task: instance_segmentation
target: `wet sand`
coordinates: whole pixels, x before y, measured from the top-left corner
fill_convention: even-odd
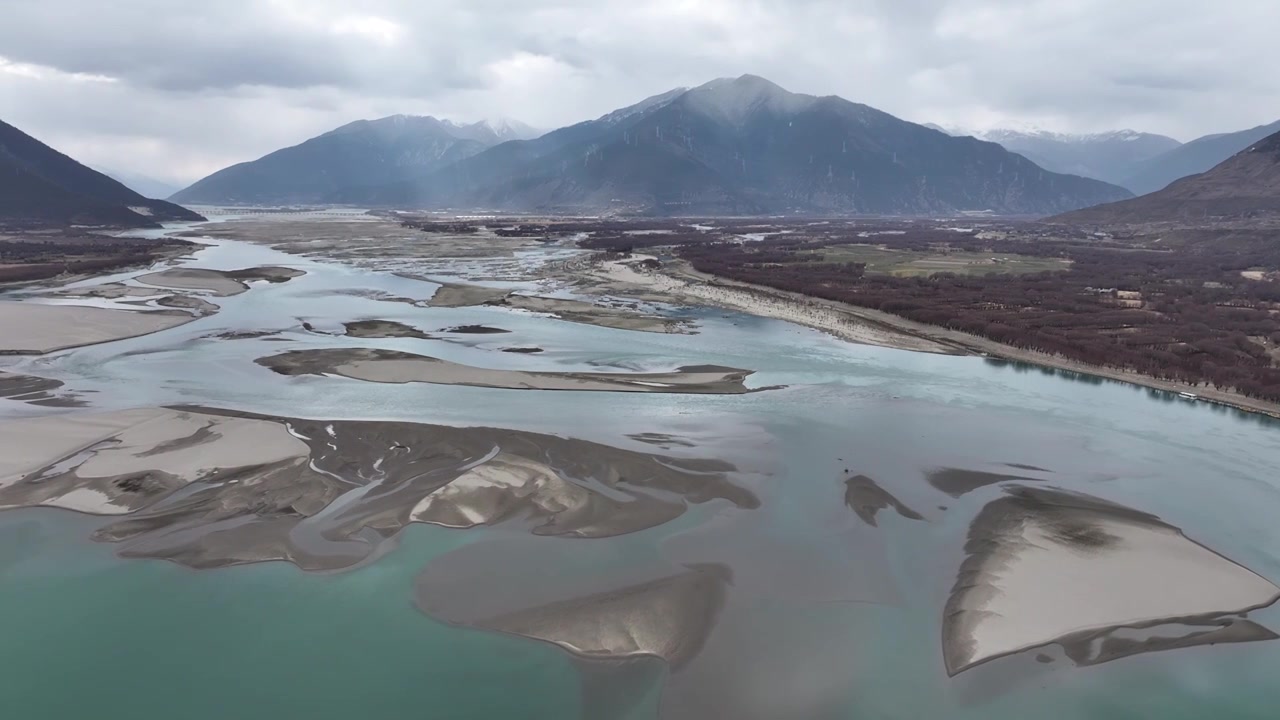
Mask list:
[[[431,307],[448,308],[470,307],[495,303],[499,303],[512,293],[510,289],[493,288],[485,286],[453,283],[440,283],[440,286],[426,304]],[[431,280],[428,278],[421,278],[414,276],[407,276],[413,279]]]
[[[353,379],[384,383],[423,383],[526,390],[597,391],[661,393],[737,394],[754,392],[743,384],[752,371],[716,366],[687,366],[668,373],[612,373],[523,371],[472,367],[430,357],[382,349],[343,348],[293,351],[257,359],[258,364],[284,375],[337,375]]]
[[[467,620],[466,625],[549,642],[581,657],[599,660],[621,660],[643,656],[659,657],[676,669],[698,654],[715,624],[716,617],[724,605],[726,588],[730,581],[728,570],[715,566],[696,566],[678,574],[486,618]],[[428,604],[432,589],[429,585],[419,584],[420,604]]]
[[[106,299],[150,298],[165,294],[162,290],[126,285],[122,283],[108,283],[100,285],[62,290],[51,294],[56,296],[71,297],[92,297]]]
[[[135,279],[141,283],[164,288],[207,292],[219,297],[233,296],[249,290],[249,282],[259,280],[274,283],[281,283],[306,274],[302,271],[290,268],[266,266],[230,271],[180,267],[142,275]]]
[[[87,404],[75,393],[58,391],[65,386],[62,381],[40,377],[0,372],[0,398],[47,407],[81,407]]]
[[[958,468],[940,468],[928,472],[926,476],[929,483],[938,490],[956,499],[983,487],[1013,481],[1030,482],[1038,481],[1038,478]]]
[[[1088,665],[1138,653],[1211,642],[1225,633],[1233,642],[1274,637],[1237,625],[1229,617],[1280,601],[1280,587],[1183,535],[1181,531],[1151,515],[1093,497],[1056,490],[1020,486],[1006,490],[1006,496],[987,504],[971,524],[963,562],[943,615],[943,654],[948,673],[954,675],[992,659],[1053,643],[1061,643],[1071,656]],[[1146,638],[1130,629],[1159,628],[1166,631]]]
[[[504,289],[454,283],[443,283],[427,305],[434,307],[460,308],[483,305],[521,310],[546,315],[569,322],[634,331],[668,333],[693,333],[691,322],[652,315],[571,299],[526,295]]]
[[[856,475],[845,480],[845,503],[861,520],[874,527],[878,526],[876,515],[882,510],[892,507],[899,516],[911,520],[924,520],[923,516],[908,507],[872,479],[864,475]]]
[[[426,522],[456,528],[509,523],[539,536],[605,537],[643,530],[681,516],[690,504],[718,501],[747,510],[759,506],[755,496],[729,479],[734,466],[715,460],[638,453],[589,442],[532,433],[486,428],[460,428],[391,422],[299,420],[208,409],[148,408],[107,413],[76,413],[0,423],[0,508],[44,506],[122,517],[96,531],[95,540],[119,543],[122,556],[162,558],[200,569],[271,560],[288,560],[307,570],[341,569],[361,563],[411,522]]]
[[[414,327],[394,321],[382,320],[361,320],[344,323],[345,335],[351,337],[375,339],[382,338],[403,338],[434,339],[433,336]]]
[[[71,305],[46,305],[30,302],[0,302],[0,354],[43,354],[65,349],[107,342],[150,334],[188,323],[197,318],[188,313],[168,311],[135,311]]]
[[[844,307],[795,294],[701,275],[686,268],[652,271],[645,269],[644,264],[657,258],[637,254],[622,260],[592,261],[569,264],[563,274],[595,292],[727,308],[756,316],[774,318],[813,328],[855,343],[933,353],[956,354],[962,352],[954,345],[894,329],[885,323],[871,321]]]

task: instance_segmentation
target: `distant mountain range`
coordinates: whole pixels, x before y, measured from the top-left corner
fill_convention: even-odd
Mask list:
[[[1137,165],[1121,184],[1138,194],[1151,193],[1166,187],[1178,179],[1207,171],[1266,137],[1280,131],[1280,120],[1270,124],[1232,133],[1209,135],[1192,141]]]
[[[1048,170],[1094,178],[1122,186],[1138,195],[1154,192],[1181,178],[1205,172],[1261,139],[1280,130],[1280,121],[1238,132],[1205,136],[1184,144],[1165,136],[1128,130],[1082,135],[1056,133],[1040,130],[997,129],[982,131],[961,130],[933,125],[928,126],[953,135],[968,135],[1000,144],[1007,149],[1019,153]]]
[[[659,214],[752,214],[789,212],[936,215],[978,210],[1007,214],[1047,214],[1130,197],[1124,189],[1095,180],[1049,172],[993,143],[950,136],[840,98],[794,94],[764,79],[749,75],[674,90],[600,117],[529,139],[490,144],[429,118],[396,118],[353,124],[262,159],[222,171],[173,196],[180,201],[264,203],[318,202],[373,206],[479,208],[533,212],[614,211]]]
[[[1164,223],[1199,226],[1222,222],[1280,222],[1280,131],[1251,145],[1206,172],[1183,178],[1154,193],[1125,201],[1097,206],[1050,218],[1050,221],[1101,226]]]
[[[115,180],[60,153],[9,124],[0,121],[0,225],[22,227],[68,226],[148,227],[163,221],[203,220],[201,216],[172,203],[146,198]]]
[[[197,204],[239,204],[262,205],[328,203],[340,195],[360,195],[360,188],[416,179],[435,169],[476,154],[502,142],[536,137],[538,133],[527,125],[509,120],[460,124],[427,116],[395,115],[384,119],[355,121],[300,144],[270,153],[262,158],[223,169],[170,196],[172,201]]]
[[[1046,169],[1056,172],[1084,176],[1123,186],[1134,191],[1126,182],[1141,164],[1181,146],[1179,141],[1162,135],[1126,130],[1094,134],[1066,134],[1037,130],[996,129],[983,131],[950,130],[945,131],[955,135],[968,135],[1001,145],[1011,151],[1019,153]]]

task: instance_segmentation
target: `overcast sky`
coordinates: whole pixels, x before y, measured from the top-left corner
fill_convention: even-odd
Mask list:
[[[1060,131],[1089,132],[1128,127],[1189,139],[1203,134],[1236,130],[1280,119],[1280,2],[1269,0],[475,0],[0,0],[0,117],[86,163],[183,183],[354,120],[399,113],[428,114],[460,120],[509,117],[546,129],[596,116],[672,88],[745,73],[760,74],[796,92],[840,95],[914,121],[975,128],[1028,124]]]

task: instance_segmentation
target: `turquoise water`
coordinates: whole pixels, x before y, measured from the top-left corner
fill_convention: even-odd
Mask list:
[[[201,251],[192,264],[220,269],[279,263],[308,270],[303,278],[219,300],[221,313],[156,335],[36,358],[6,358],[3,368],[56,377],[103,409],[184,402],[312,418],[387,419],[538,430],[650,451],[627,435],[664,432],[694,441],[690,454],[729,458],[763,503],[756,511],[710,503],[665,526],[607,541],[533,538],[508,527],[462,531],[413,525],[377,563],[343,574],[307,574],[283,562],[198,572],[160,561],[123,560],[88,539],[97,520],[46,509],[0,512],[0,706],[6,717],[208,718],[307,717],[545,718],[612,717],[858,718],[1126,718],[1275,717],[1280,643],[1266,642],[1149,654],[1080,669],[1056,653],[1047,665],[1012,657],[947,679],[939,650],[941,608],[954,578],[969,520],[1001,490],[991,486],[954,499],[928,485],[924,473],[944,466],[1009,473],[1008,462],[1045,468],[1044,484],[1087,492],[1159,515],[1194,538],[1275,581],[1280,580],[1280,492],[1274,470],[1280,460],[1280,427],[1270,421],[1117,383],[1092,381],[1027,367],[853,345],[790,324],[708,309],[672,309],[700,323],[699,335],[654,335],[583,326],[491,308],[428,309],[335,293],[354,289],[428,298],[434,285],[230,242]],[[719,563],[733,570],[729,599],[699,656],[671,673],[652,661],[606,671],[585,668],[551,645],[443,624],[414,608],[418,582],[465,582],[436,571],[449,562],[480,567],[460,592],[513,593],[606,572],[624,575],[696,563]],[[713,363],[757,370],[749,385],[786,387],[740,397],[530,392],[422,385],[379,385],[335,378],[282,378],[252,363],[254,358],[288,349],[354,345],[394,348],[474,365],[550,370],[653,369]],[[511,335],[462,337],[459,342],[344,339],[304,332],[302,319],[323,330],[360,318],[393,319],[428,330],[473,323],[509,328]],[[878,529],[865,526],[842,504],[844,471],[869,475],[926,518],[916,523],[882,512]],[[206,338],[224,330],[278,328],[292,343]],[[0,416],[50,411],[0,400]],[[538,345],[548,352],[534,357],[496,352],[514,345]],[[1250,617],[1280,629],[1280,614],[1269,608]]]

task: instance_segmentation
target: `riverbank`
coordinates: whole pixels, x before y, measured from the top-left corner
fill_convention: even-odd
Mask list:
[[[960,331],[928,325],[883,312],[700,273],[683,263],[668,263],[659,271],[641,269],[649,256],[635,255],[628,259],[592,263],[579,268],[614,291],[623,291],[629,286],[682,300],[703,303],[801,324],[853,342],[915,351],[985,356],[1088,375],[1177,394],[1192,393],[1199,400],[1280,419],[1280,404],[1242,395],[1236,392],[1159,379],[1132,371],[1096,366],[1045,353],[1018,348]]]

